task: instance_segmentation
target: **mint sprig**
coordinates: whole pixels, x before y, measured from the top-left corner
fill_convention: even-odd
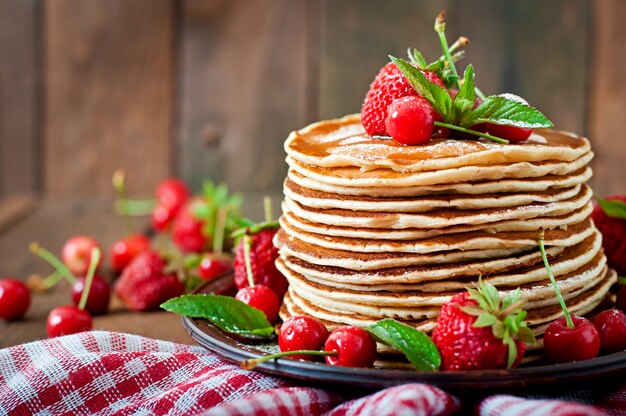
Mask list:
[[[536,109],[523,103],[500,96],[488,96],[476,109],[472,111],[469,119],[462,120],[462,124],[467,126],[485,122],[496,124],[508,125],[523,128],[548,128],[553,127],[553,123],[544,115]]]
[[[412,327],[392,319],[383,319],[365,328],[376,340],[393,347],[401,351],[413,365],[417,370],[426,371],[434,371],[438,369],[441,364],[441,357],[437,348],[431,339],[424,333]]]
[[[199,294],[189,294],[171,299],[161,305],[162,309],[192,318],[206,319],[224,332],[245,336],[253,336],[265,338],[271,338],[275,331],[263,312],[236,299],[228,296]]]
[[[622,219],[626,219],[626,203],[620,200],[609,200],[598,197],[597,201],[606,215],[610,217]]]

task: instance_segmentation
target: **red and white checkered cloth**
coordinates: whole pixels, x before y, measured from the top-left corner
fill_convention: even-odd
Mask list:
[[[199,347],[181,345],[127,334],[95,331],[35,342],[0,350],[0,415],[193,415],[198,414],[219,415],[444,415],[476,411],[481,415],[524,415],[531,414],[570,415],[626,414],[626,382],[593,406],[572,401],[527,399],[504,395],[491,396],[479,402],[478,406],[464,404],[457,398],[435,387],[421,384],[408,384],[387,389],[349,402],[338,394],[319,388],[297,387],[295,383],[253,371],[246,371]]]

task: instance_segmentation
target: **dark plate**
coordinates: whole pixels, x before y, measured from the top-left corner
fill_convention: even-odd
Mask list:
[[[336,384],[352,387],[381,388],[413,382],[427,383],[451,390],[484,389],[510,390],[559,385],[570,388],[574,385],[581,385],[599,377],[608,378],[626,370],[626,351],[585,361],[563,364],[538,365],[509,370],[497,370],[454,372],[425,372],[405,370],[335,367],[319,363],[288,359],[271,360],[256,367],[257,371],[312,383]],[[198,344],[230,361],[238,363],[246,359],[255,358],[266,354],[267,346],[244,343],[230,335],[224,333],[204,320],[185,318],[182,323],[190,335]],[[233,295],[235,291],[232,273],[227,273],[199,287],[194,293]]]

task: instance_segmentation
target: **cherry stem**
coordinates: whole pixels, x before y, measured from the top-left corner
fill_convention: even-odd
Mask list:
[[[118,201],[124,204],[127,203],[127,198],[125,184],[125,172],[123,169],[119,169],[114,172],[112,179],[112,183],[115,190],[118,195]],[[122,219],[122,226],[126,234],[128,235],[132,234],[132,226],[128,215],[120,215]]]
[[[97,247],[92,248],[90,262],[84,285],[83,290],[78,306],[79,309],[84,310],[91,287],[94,277],[96,269],[100,260],[101,254],[101,250]]]
[[[550,280],[552,284],[559,302],[564,314],[568,328],[573,328],[575,327],[560,291],[550,267],[544,245],[544,230],[540,229],[538,233],[538,242],[542,258]]]
[[[475,86],[475,91],[476,95],[483,100],[486,100],[487,98],[487,97],[479,88]]]
[[[439,13],[436,19],[434,28],[438,34],[442,49],[452,73],[455,77],[455,86],[460,89],[458,78],[458,73],[455,67],[445,35],[445,12],[443,11]]]
[[[225,230],[227,217],[229,212],[229,206],[224,206],[219,208],[216,215],[215,229],[213,239],[213,253],[220,253],[223,251]]]
[[[60,273],[72,284],[76,283],[76,278],[66,266],[55,256],[50,252],[42,247],[36,242],[32,242],[29,246],[29,250],[33,253],[37,255],[46,261],[50,264]]]
[[[272,201],[270,197],[265,195],[264,200],[264,205],[265,223],[269,223],[272,222],[273,215],[272,212]]]
[[[252,242],[252,238],[246,234],[243,238],[242,245],[243,243],[244,256],[247,276],[250,288],[255,286],[251,263],[250,254]]]
[[[339,352],[335,351],[304,350],[299,350],[295,351],[290,351],[273,354],[254,359],[250,359],[242,361],[240,365],[241,368],[247,370],[252,370],[258,365],[262,363],[270,360],[289,356],[298,355],[330,356],[337,356]]]
[[[154,199],[136,200],[132,200],[126,199],[124,200],[117,200],[115,203],[115,210],[119,215],[124,216],[145,216],[150,214],[156,205],[156,201]]]
[[[47,290],[51,288],[57,284],[60,280],[64,278],[63,274],[61,273],[57,270],[54,271],[54,272],[41,281],[41,286],[40,286],[43,290]]]
[[[434,124],[441,127],[445,127],[449,129],[459,131],[478,136],[483,137],[502,144],[509,144],[509,141],[489,134],[469,129],[453,125],[445,122],[435,121]]]

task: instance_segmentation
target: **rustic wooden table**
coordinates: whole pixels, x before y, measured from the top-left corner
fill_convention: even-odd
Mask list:
[[[11,276],[25,281],[31,275],[36,273],[43,275],[50,273],[51,267],[41,259],[30,253],[27,246],[34,240],[54,253],[59,253],[64,241],[73,235],[84,234],[93,236],[107,249],[113,241],[124,234],[120,220],[112,212],[112,199],[61,201],[39,201],[25,197],[5,200],[0,203],[0,278]],[[141,313],[128,311],[120,301],[113,295],[110,311],[107,315],[94,317],[94,329],[139,334],[149,337],[182,343],[193,344],[182,326],[181,317],[162,311]],[[30,307],[23,321],[6,323],[0,319],[0,348],[46,338],[46,316],[52,308],[71,303],[68,283],[62,282],[51,291],[43,294],[33,294]],[[107,278],[112,279],[107,257],[103,271]],[[147,228],[147,220],[140,220],[135,223],[137,229]]]

